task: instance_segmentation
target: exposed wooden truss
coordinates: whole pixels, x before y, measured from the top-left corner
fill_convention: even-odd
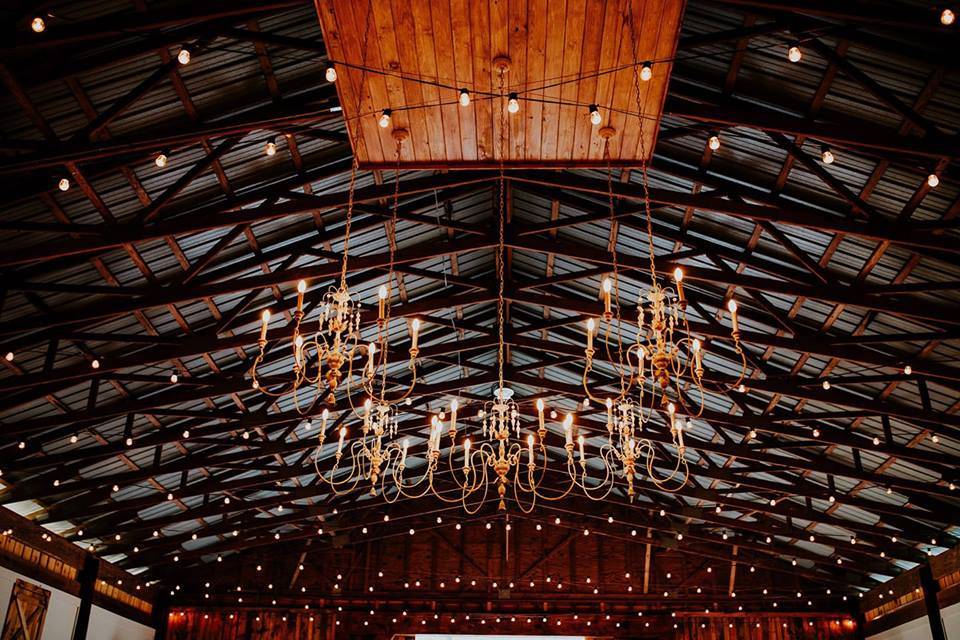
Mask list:
[[[20,33],[7,48],[0,75],[18,119],[0,143],[4,238],[0,350],[14,353],[0,381],[4,501],[37,500],[40,522],[70,521],[73,539],[94,540],[100,552],[125,554],[124,564],[168,576],[174,555],[184,567],[222,555],[239,567],[276,539],[312,541],[321,516],[339,536],[317,540],[310,552],[357,541],[359,529],[382,521],[383,505],[354,497],[335,502],[313,475],[314,441],[299,430],[302,415],[251,390],[247,375],[262,309],[289,318],[297,279],[310,279],[309,309],[340,271],[350,155],[333,91],[322,79],[323,42],[268,26],[313,17],[308,2],[210,3],[177,12],[145,9],[53,28],[43,42]],[[870,585],[874,574],[895,574],[900,562],[922,562],[927,548],[952,545],[960,470],[960,369],[951,364],[960,334],[956,189],[946,184],[934,192],[924,178],[932,171],[955,183],[958,143],[926,109],[945,80],[942,66],[932,66],[918,96],[900,96],[873,77],[862,56],[897,43],[857,26],[886,24],[874,13],[816,3],[724,2],[689,7],[705,14],[724,4],[743,7],[742,26],[683,36],[680,51],[727,46],[728,75],[718,78],[693,59],[676,63],[650,189],[661,275],[685,265],[694,332],[712,341],[714,380],[723,383],[732,355],[720,341],[727,332],[716,313],[731,294],[740,298],[751,376],[744,394],[713,388],[702,435],[690,435],[696,480],[672,497],[646,487],[641,501],[609,505],[619,527],[641,531],[637,544],[730,562],[734,554],[766,569],[835,585]],[[597,313],[596,282],[611,268],[610,241],[630,291],[645,284],[647,258],[635,239],[645,234],[640,170],[623,170],[613,182],[616,225],[610,230],[605,173],[529,170],[509,170],[507,381],[524,396],[571,408],[580,398],[581,321]],[[495,173],[465,172],[403,174],[399,184],[400,236],[394,270],[406,298],[393,312],[398,321],[420,316],[428,327],[421,340],[426,379],[400,427],[421,451],[429,413],[448,397],[484,398],[496,378],[489,355],[496,350],[492,264]],[[351,233],[362,241],[349,260],[350,286],[374,292],[391,262],[384,238],[393,183],[378,172],[362,175]],[[801,39],[824,73],[806,103],[738,77],[756,38]],[[259,87],[229,94],[215,110],[197,106],[195,73],[204,79],[204,51],[255,61]],[[839,75],[870,95],[899,126],[880,126],[860,113],[824,106]],[[778,161],[769,171],[690,144],[714,130],[754,151],[775,149]],[[150,61],[140,76],[94,104],[86,79],[127,60]],[[36,74],[70,88],[77,121],[52,120]],[[868,167],[864,181],[819,163],[809,145],[829,145]],[[154,123],[137,116],[138,108],[163,91],[167,109],[190,124]],[[158,179],[151,158],[162,148],[190,161],[167,180]],[[419,527],[437,514],[403,503],[390,518]],[[589,432],[603,432],[599,408],[580,410],[577,421]],[[281,140],[277,161],[256,166],[264,139]],[[195,66],[175,64],[176,47],[188,42],[197,50]],[[115,45],[113,58],[95,52],[131,29],[142,35]],[[280,321],[267,334],[272,341],[290,337],[292,328]],[[602,361],[592,382],[600,388],[611,383]],[[904,197],[875,197],[888,180]],[[67,196],[55,190],[61,174],[75,184]],[[921,46],[901,53],[929,66]],[[313,65],[309,73],[292,74],[289,61]],[[667,444],[670,436],[655,426],[649,438]],[[266,364],[280,366],[286,357],[277,350]],[[924,30],[914,15],[905,25]]]

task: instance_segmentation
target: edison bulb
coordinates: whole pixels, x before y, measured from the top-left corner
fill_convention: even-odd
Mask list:
[[[265,145],[264,151],[267,156],[275,156],[277,149],[275,141],[271,139]]]
[[[515,93],[510,93],[508,99],[507,109],[509,113],[516,113],[519,111],[520,107],[517,94]]]
[[[336,82],[337,78],[337,73],[336,69],[332,66],[331,66],[326,69],[325,73],[325,77],[328,82],[332,83]]]
[[[787,54],[788,60],[793,63],[801,62],[802,56],[802,52],[798,45],[793,45],[789,47]]]
[[[165,152],[161,152],[156,156],[155,161],[155,165],[159,168],[163,168],[167,165],[168,161],[168,157]]]
[[[714,134],[708,138],[708,145],[711,150],[715,150],[719,149],[720,145],[720,139],[718,135]]]
[[[598,108],[597,105],[590,105],[589,112],[590,119],[591,123],[595,126],[600,125],[602,121],[602,117]]]
[[[469,91],[465,88],[460,89],[459,96],[458,101],[459,99],[459,104],[463,107],[469,106],[471,100]]]
[[[70,182],[68,178],[61,178],[58,183],[58,187],[60,191],[65,191],[69,190],[70,186]]]
[[[954,12],[950,8],[945,8],[941,13],[940,17],[940,21],[944,26],[948,26],[952,25],[955,21],[956,17]]]
[[[821,158],[824,164],[831,164],[835,161],[835,157],[831,150],[825,147],[822,151]]]
[[[182,65],[187,65],[191,60],[191,55],[188,49],[184,48],[180,50],[177,56],[178,62]]]
[[[940,180],[938,175],[934,173],[930,173],[927,178],[927,185],[931,188],[936,188],[940,184]]]
[[[652,77],[652,66],[650,62],[644,62],[641,68],[640,75],[641,80],[645,81],[649,81]]]
[[[31,29],[36,33],[40,33],[44,31],[46,27],[45,22],[42,17],[38,17],[33,18],[31,22]]]
[[[384,109],[381,114],[378,120],[378,125],[382,128],[386,128],[390,125],[391,119],[391,113],[392,113],[390,109]]]

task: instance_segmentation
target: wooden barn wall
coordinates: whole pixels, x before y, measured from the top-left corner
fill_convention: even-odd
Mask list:
[[[169,614],[166,640],[283,640],[287,639],[308,640],[333,640],[334,636],[331,627],[332,621],[329,616],[321,612],[255,611],[251,610],[226,612],[214,610],[180,609]]]
[[[366,616],[339,614],[340,625],[332,613],[320,611],[260,610],[228,610],[183,608],[170,612],[166,640],[370,640],[375,638],[410,637],[417,633],[524,635],[553,635],[561,632],[538,625],[531,626],[519,617],[512,624],[509,617],[502,617],[500,624],[481,626],[474,617],[470,622],[463,619],[452,625],[444,618],[422,625],[410,618],[398,618],[396,624],[380,615],[370,624],[360,623]],[[612,622],[599,628],[577,627],[576,623],[564,626],[562,633],[569,636],[590,633],[590,638],[621,638],[689,640],[851,640],[856,637],[854,623],[848,619],[796,616],[777,616],[766,613],[740,616],[711,616],[662,619],[649,628],[625,621],[621,627],[614,627]]]

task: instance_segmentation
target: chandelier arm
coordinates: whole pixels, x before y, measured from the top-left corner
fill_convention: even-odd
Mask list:
[[[525,506],[521,498],[519,493],[523,488],[520,481],[521,472],[518,465],[515,476],[513,489],[514,499],[521,512],[525,514],[530,514],[536,507],[538,495],[532,484],[530,491],[524,491],[529,497],[529,506]],[[533,469],[528,471],[532,476]],[[534,481],[530,478],[531,483]]]
[[[673,470],[664,478],[659,478],[653,468],[656,457],[656,452],[652,442],[648,442],[648,450],[646,464],[648,478],[661,490],[671,493],[674,493],[682,489],[686,484],[689,478],[689,469],[688,464],[682,452],[678,452],[677,461]],[[683,477],[682,482],[678,481],[678,486],[672,488],[668,486],[668,483],[673,481],[679,473],[682,466],[683,470]]]
[[[360,443],[357,441],[350,445],[351,455],[351,463],[349,467],[345,467],[348,471],[348,475],[344,479],[339,481],[335,480],[335,475],[339,467],[340,454],[338,453],[334,466],[330,471],[329,478],[320,471],[318,460],[321,447],[317,448],[314,458],[314,462],[318,477],[328,485],[333,493],[338,496],[342,496],[354,491],[363,475],[359,471],[356,460],[356,446]],[[343,490],[342,486],[351,485]]]

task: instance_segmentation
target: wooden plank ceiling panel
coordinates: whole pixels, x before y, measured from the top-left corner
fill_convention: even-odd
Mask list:
[[[337,87],[359,163],[364,168],[392,167],[396,161],[395,129],[407,130],[399,159],[406,168],[474,168],[500,165],[500,114],[508,93],[515,92],[520,96],[521,111],[506,116],[505,165],[529,167],[584,167],[604,165],[603,141],[588,116],[589,104],[599,105],[604,125],[614,129],[610,150],[613,165],[635,166],[651,156],[677,44],[683,1],[670,0],[317,0],[318,13],[330,56],[339,71]],[[653,79],[640,83],[642,120],[637,117],[634,64],[653,60]],[[460,88],[469,89],[473,101],[466,108],[457,104]],[[494,59],[509,58],[509,68],[501,81]],[[390,126],[383,128],[376,124],[384,108],[392,111]],[[628,15],[634,26],[636,52],[633,43]]]

